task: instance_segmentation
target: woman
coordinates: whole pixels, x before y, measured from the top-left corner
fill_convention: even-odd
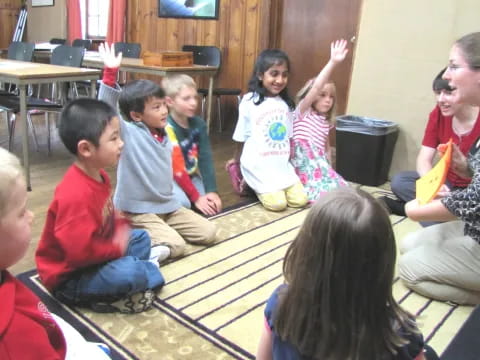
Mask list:
[[[408,235],[401,243],[401,257],[399,263],[400,276],[409,288],[423,295],[440,300],[464,304],[480,304],[480,150],[480,137],[472,146],[467,159],[455,146],[452,163],[452,167],[459,175],[472,178],[470,185],[464,189],[453,191],[442,198],[421,206],[415,199],[407,204],[405,210],[410,218],[417,221],[451,221],[429,227]],[[452,94],[455,102],[480,106],[480,32],[468,34],[456,41],[451,50],[447,70],[443,76],[454,90]]]

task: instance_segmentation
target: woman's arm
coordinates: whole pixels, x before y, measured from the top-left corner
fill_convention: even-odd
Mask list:
[[[423,205],[419,204],[418,200],[414,199],[405,205],[405,212],[409,218],[415,221],[448,221],[455,220],[458,218],[448,210],[439,199],[434,200],[428,203]]]

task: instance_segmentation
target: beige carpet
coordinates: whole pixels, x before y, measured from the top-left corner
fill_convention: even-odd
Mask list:
[[[98,335],[125,359],[253,359],[263,324],[264,303],[271,293],[282,281],[281,269],[284,253],[297,232],[308,211],[290,209],[281,213],[266,212],[259,204],[253,204],[220,215],[212,220],[218,224],[220,242],[208,248],[189,246],[189,254],[183,258],[161,267],[167,283],[158,295],[154,309],[139,315],[99,314],[81,309],[63,308]],[[409,291],[397,279],[394,286],[395,297],[404,308],[417,315],[420,328],[429,343],[440,355],[474,308],[455,306],[430,300]],[[397,239],[420,227],[408,219],[391,216]],[[382,189],[362,187],[376,195],[381,195]],[[38,285],[36,275],[31,278]]]

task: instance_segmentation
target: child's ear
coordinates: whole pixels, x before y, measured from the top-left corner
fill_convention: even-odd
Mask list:
[[[77,147],[77,155],[83,158],[87,158],[91,157],[92,154],[95,147],[90,141],[83,139],[78,142]]]
[[[174,102],[173,98],[169,96],[166,96],[165,99],[167,106],[169,106],[169,107],[173,106]]]
[[[142,115],[141,113],[134,111],[130,111],[130,118],[136,122],[141,122],[143,120]]]

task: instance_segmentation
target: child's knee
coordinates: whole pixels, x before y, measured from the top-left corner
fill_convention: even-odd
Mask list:
[[[308,202],[308,197],[304,189],[303,185],[299,182],[298,182],[285,190],[286,200],[288,204],[288,206],[297,208],[298,207],[305,207]]]
[[[287,201],[286,196],[284,191],[276,191],[278,192],[265,193],[261,194],[257,194],[258,197],[263,206],[268,210],[273,211],[282,211],[286,209],[287,205]]]
[[[208,221],[208,223],[205,227],[205,238],[203,242],[206,244],[209,244],[215,242],[217,238],[217,226],[212,222]]]

